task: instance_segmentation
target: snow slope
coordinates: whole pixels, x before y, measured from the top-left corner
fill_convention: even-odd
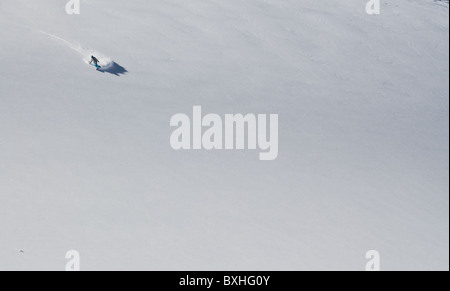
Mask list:
[[[449,54],[449,3],[427,0],[383,0],[380,16],[368,16],[362,0],[154,0],[81,0],[81,15],[70,16],[65,13],[66,0],[4,0],[0,1],[0,239],[0,270],[65,270],[67,250],[80,251],[82,270],[364,270],[367,250],[379,250],[383,270],[449,270]],[[279,113],[280,157],[272,162],[260,162],[256,151],[174,151],[170,146],[170,117],[177,113],[191,114],[193,105],[201,105],[205,113]],[[85,63],[93,52],[111,65],[102,73]]]

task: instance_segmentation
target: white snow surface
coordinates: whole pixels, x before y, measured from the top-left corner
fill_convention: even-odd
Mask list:
[[[383,0],[381,15],[370,16],[365,13],[365,0],[302,0],[81,0],[81,15],[67,15],[63,0],[0,0],[0,270],[65,270],[67,251],[74,249],[80,253],[82,270],[365,270],[367,250],[378,250],[383,270],[449,270],[449,1],[413,0]],[[259,161],[257,151],[174,151],[170,145],[170,118],[177,113],[191,114],[194,105],[201,105],[204,113],[279,114],[279,158],[272,162]],[[86,63],[94,53],[107,70],[97,71]]]

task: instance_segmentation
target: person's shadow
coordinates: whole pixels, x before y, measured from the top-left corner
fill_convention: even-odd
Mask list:
[[[120,76],[125,74],[129,72],[126,69],[115,62],[112,63],[112,64],[107,67],[98,68],[97,71],[104,73],[107,73],[112,74],[116,76]]]

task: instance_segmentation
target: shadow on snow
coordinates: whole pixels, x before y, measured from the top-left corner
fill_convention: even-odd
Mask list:
[[[120,76],[125,74],[129,72],[126,69],[115,62],[114,62],[109,66],[104,68],[100,68],[96,70],[103,73],[107,73],[112,74],[116,76]]]

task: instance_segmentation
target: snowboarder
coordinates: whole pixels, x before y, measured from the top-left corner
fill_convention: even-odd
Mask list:
[[[95,56],[94,58],[93,54],[91,57],[91,61],[89,62],[90,64],[94,63],[94,64],[97,69],[102,68],[98,65],[99,61]]]

